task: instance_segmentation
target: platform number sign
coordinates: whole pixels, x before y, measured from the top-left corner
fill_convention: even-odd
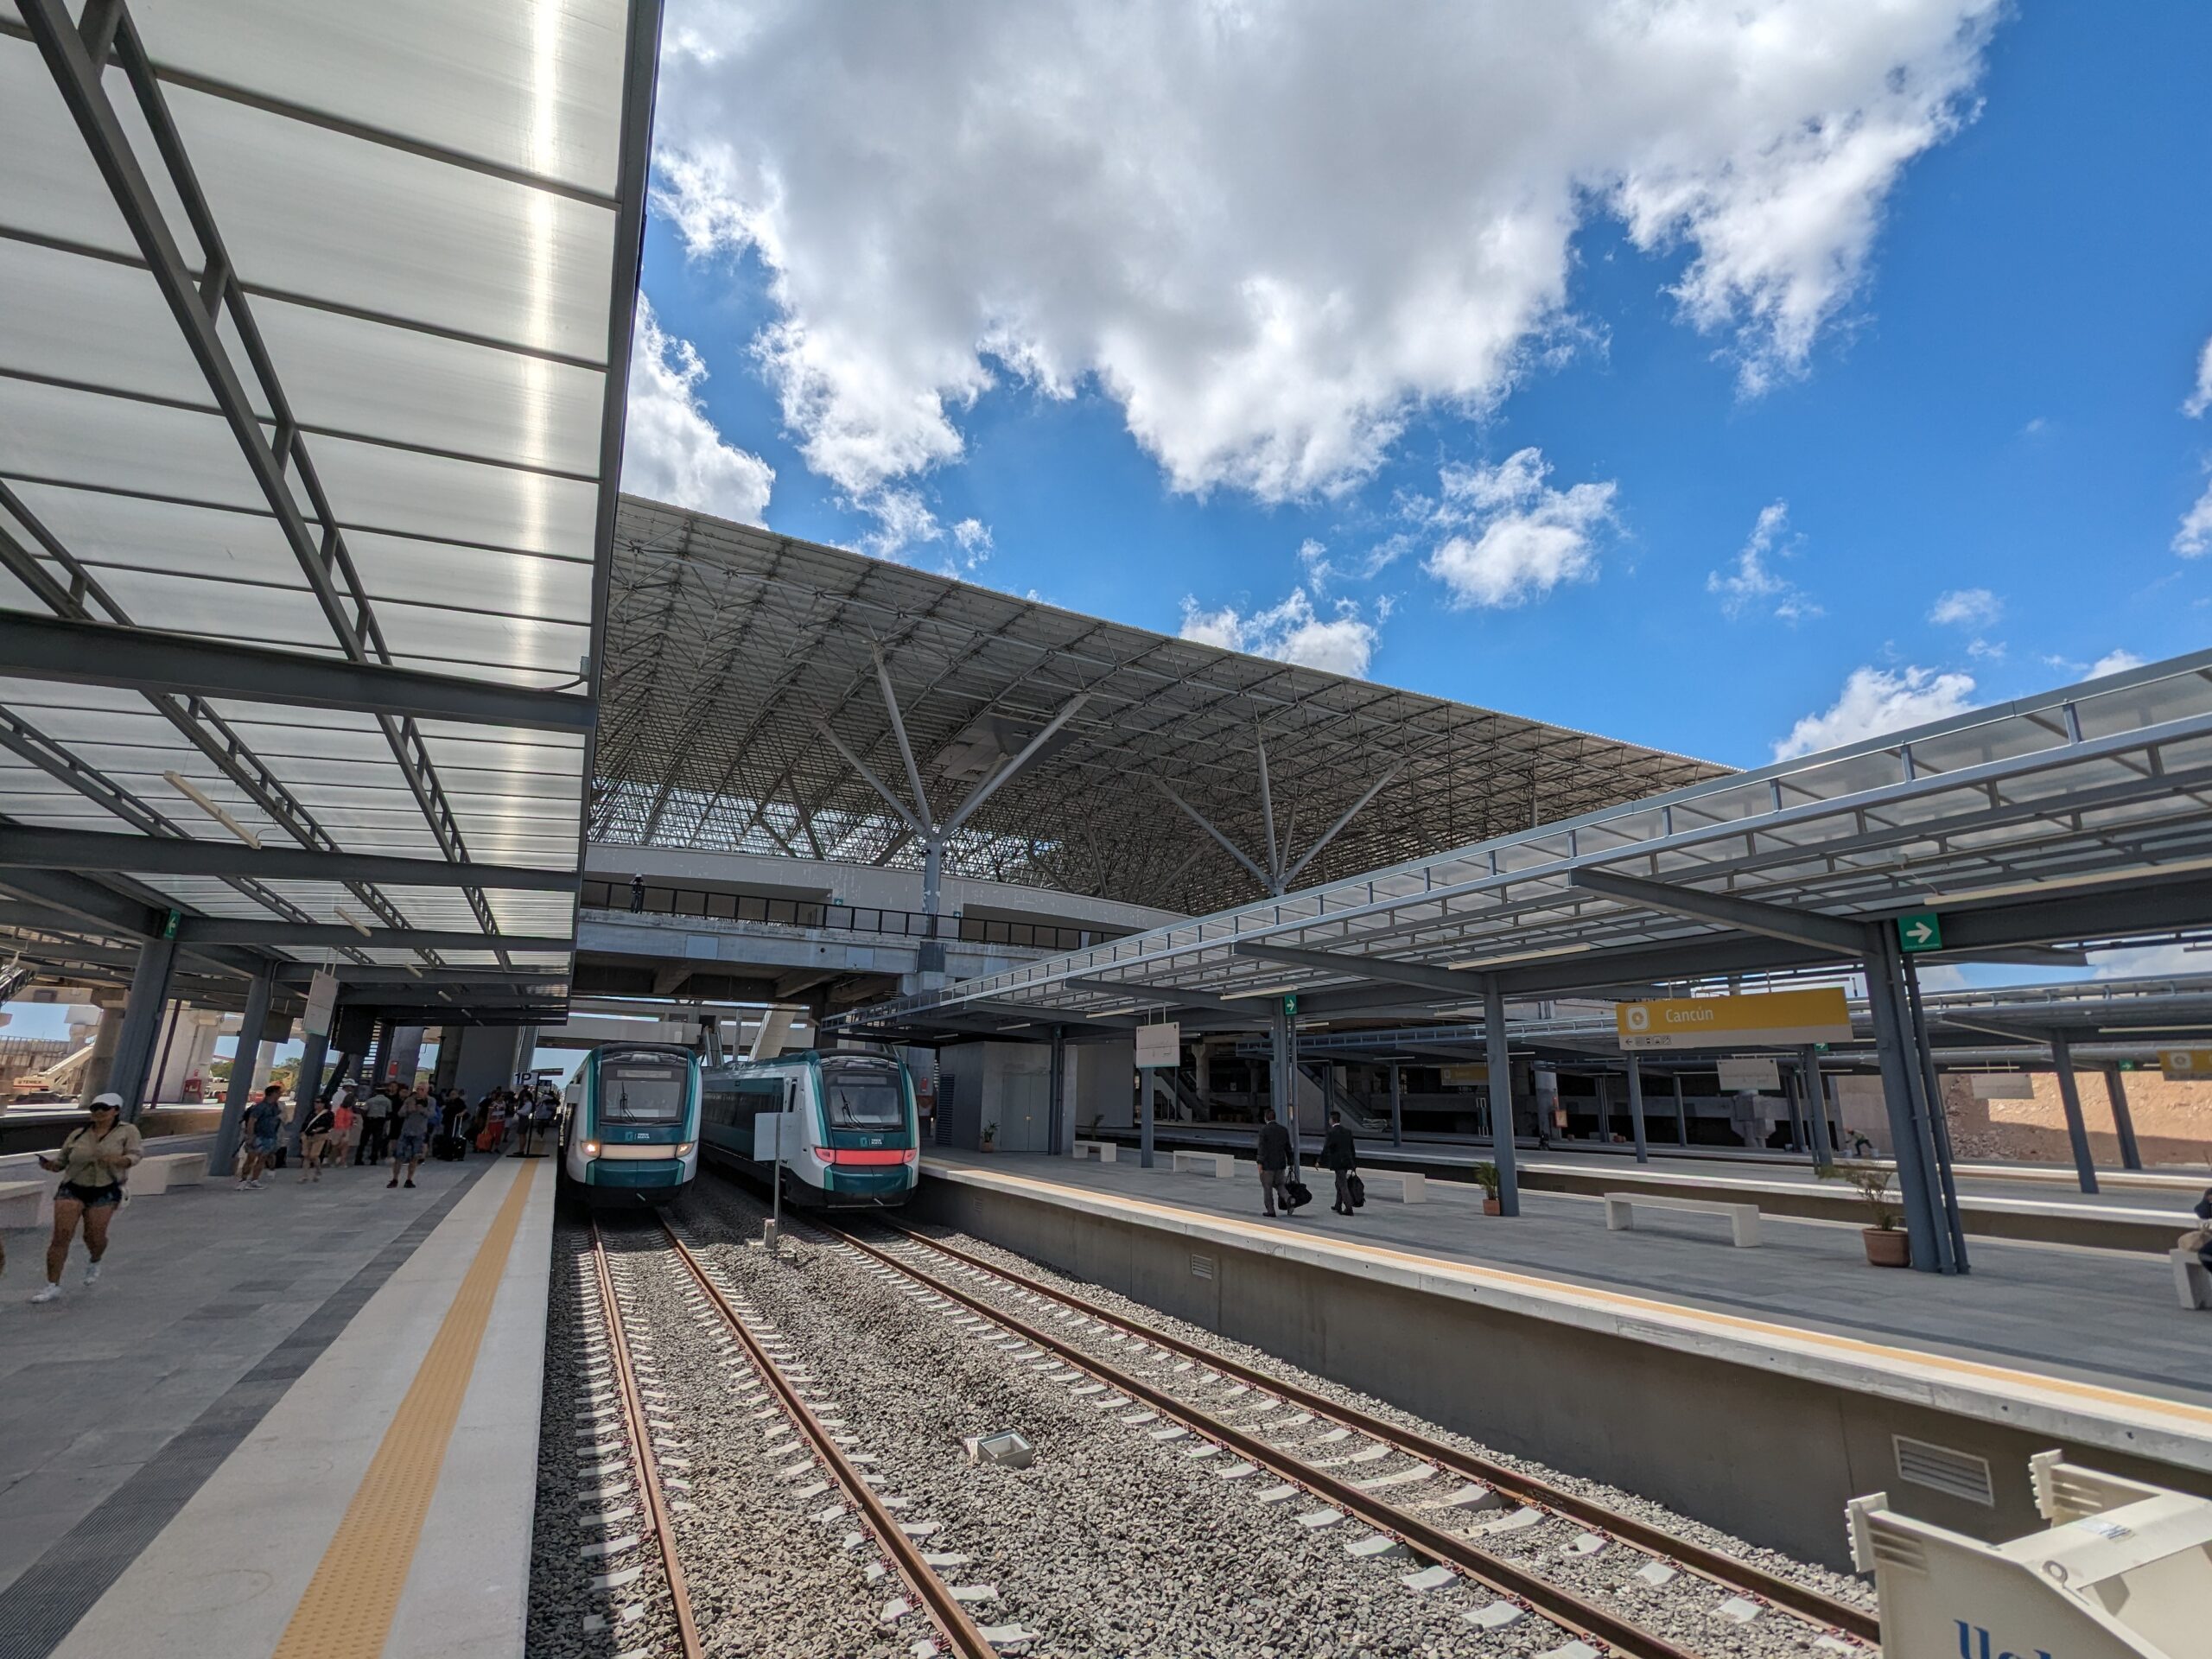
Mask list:
[[[1898,917],[1896,925],[1902,950],[1908,954],[1942,950],[1942,941],[1940,918],[1936,912],[1922,912]]]

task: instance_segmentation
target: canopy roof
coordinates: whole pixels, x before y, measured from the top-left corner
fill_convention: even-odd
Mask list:
[[[202,966],[323,959],[429,970],[422,1001],[524,1014],[557,1006],[566,983],[639,240],[658,17],[658,0],[345,5],[334,0],[143,0],[86,13],[117,20],[112,36],[86,38],[60,0],[26,0],[0,34],[0,877],[26,918],[56,907],[130,938],[146,906],[178,910]],[[197,856],[98,843],[92,858],[42,860],[40,830],[204,845]]]
[[[951,871],[1185,911],[1217,907],[1266,890],[1262,870],[1293,867],[1376,783],[1381,788],[1306,868],[1303,876],[1338,875],[1723,774],[1719,766],[1551,725],[1102,620],[938,575],[626,496],[619,515],[594,841],[900,864],[920,862],[918,842],[836,743],[896,789],[910,778],[877,672],[880,655],[931,804],[941,816],[1002,768],[1078,696],[1082,703],[1021,770],[990,794],[947,848]],[[1249,866],[1169,798],[1168,790],[1224,834]],[[1272,800],[1279,858],[1270,866],[1263,799]]]
[[[1945,957],[2061,960],[2050,949],[2202,938],[2212,926],[2212,652],[2205,652],[1377,870],[847,1015],[851,1025],[914,1029],[1034,1024],[1040,1015],[1140,1020],[1166,1007],[1197,1007],[1212,1023],[1257,1024],[1264,996],[1295,991],[1300,1016],[1363,1007],[1478,1008],[1489,983],[1524,997],[1581,990],[1643,995],[1656,988],[1826,965],[1864,957],[1878,928],[1931,911]]]

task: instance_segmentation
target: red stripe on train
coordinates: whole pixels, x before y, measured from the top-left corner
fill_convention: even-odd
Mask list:
[[[897,1165],[917,1160],[919,1154],[913,1148],[833,1148],[823,1149],[819,1155],[833,1166],[886,1166]]]

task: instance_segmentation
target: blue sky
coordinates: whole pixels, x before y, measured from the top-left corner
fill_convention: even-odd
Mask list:
[[[1353,169],[1295,127],[1318,107],[1287,89],[1249,125],[1285,161],[1255,171],[1240,122],[1205,117],[1206,93],[1250,68],[1224,60],[1195,84],[1146,51],[1100,54],[1081,31],[984,10],[963,39],[881,47],[816,9],[709,10],[675,0],[644,285],[661,338],[662,436],[633,423],[632,484],[714,507],[766,487],[765,522],[1129,622],[1345,664],[1382,680],[1745,766],[1892,722],[2065,683],[2117,653],[2152,660],[2203,645],[2212,568],[2174,547],[2212,455],[2212,420],[2186,415],[2212,325],[2212,138],[2200,67],[2212,58],[2212,11],[2202,7],[1925,6],[1891,33],[1817,5],[1775,7],[1766,22],[1805,27],[1810,52],[1748,60],[1723,8],[1688,45],[1752,83],[1751,112],[1656,163],[1712,101],[1694,63],[1671,92],[1641,47],[1631,85],[1660,83],[1646,126],[1614,131],[1600,110],[1560,117],[1554,155],[1455,163],[1452,137],[1377,138]],[[1475,9],[1463,38],[1344,68],[1378,132],[1395,103],[1453,107],[1498,89],[1488,58],[1525,50],[1601,86],[1612,48],[1567,26],[1532,41],[1510,11]],[[1351,340],[1260,363],[1212,306],[1276,279],[1394,319],[1326,321]],[[1381,227],[1395,270],[1459,264],[1464,289],[1434,342],[1388,270],[1308,269],[1266,195],[1280,186],[1319,241]],[[1564,257],[1491,273],[1446,231],[1566,181]],[[1038,79],[1064,48],[1065,73],[1139,111],[1064,158],[1002,110],[1092,95]],[[1309,385],[1357,378],[1351,462],[1251,461],[1276,442],[1327,450],[1337,412]],[[1166,149],[1141,112],[1154,94],[1201,111]],[[1489,329],[1504,343],[1444,372],[1426,366]],[[1902,134],[1872,162],[1843,154],[1854,130]],[[982,340],[994,305],[1012,310],[1014,344]],[[1183,181],[1135,193],[1116,175],[1142,167]],[[1200,231],[1174,227],[1193,192],[1212,219]],[[1253,42],[1292,61],[1331,42]],[[1055,175],[1046,206],[1022,215],[1039,168]],[[1124,224],[1170,221],[1133,254]],[[1022,235],[1042,212],[1057,247]],[[1829,136],[1795,157],[1808,122]]]

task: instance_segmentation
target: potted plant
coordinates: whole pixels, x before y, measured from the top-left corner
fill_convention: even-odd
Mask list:
[[[1910,1239],[1900,1226],[1901,1211],[1890,1189],[1894,1173],[1886,1166],[1866,1162],[1834,1164],[1823,1173],[1824,1177],[1846,1182],[1854,1188],[1866,1207],[1871,1224],[1861,1231],[1870,1266],[1903,1268],[1910,1266]]]
[[[1498,1216],[1502,1214],[1499,1174],[1496,1164],[1484,1160],[1472,1166],[1473,1179],[1482,1188],[1484,1193],[1482,1208],[1484,1216]]]

